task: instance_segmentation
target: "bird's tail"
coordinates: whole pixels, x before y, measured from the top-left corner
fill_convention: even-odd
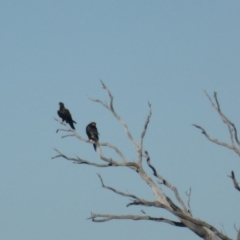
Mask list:
[[[74,120],[73,122],[69,122],[69,124],[71,127],[71,128],[75,130],[74,123],[73,125]]]
[[[78,123],[73,120],[73,123],[77,124]]]

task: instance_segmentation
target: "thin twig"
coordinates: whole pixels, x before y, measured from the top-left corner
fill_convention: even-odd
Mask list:
[[[143,129],[142,133],[140,137],[140,147],[138,157],[138,164],[141,164],[142,160],[143,143],[143,140],[147,130],[148,125],[150,121],[151,116],[152,114],[151,105],[148,101],[149,111],[149,113],[146,119]]]
[[[148,216],[129,215],[118,215],[100,214],[96,214],[92,213],[91,215],[92,216],[87,219],[90,219],[95,222],[104,222],[109,221],[115,219],[122,219],[141,220],[152,220],[156,221],[153,219],[148,219]],[[185,220],[189,221],[193,224],[195,224],[199,226],[201,226],[209,230],[218,236],[220,239],[225,240],[233,240],[229,238],[222,233],[217,230],[216,228],[209,224],[203,221],[195,219],[190,216],[178,211],[173,214]],[[101,219],[96,219],[99,218]]]
[[[234,187],[239,191],[240,191],[240,187],[235,177],[234,171],[231,171],[231,175],[227,177],[230,177],[232,180],[234,184]]]
[[[191,186],[188,193],[186,190],[186,194],[188,198],[188,211],[192,216],[192,212],[190,204],[191,196]]]
[[[113,188],[105,185],[102,178],[100,174],[98,174],[98,176],[101,182],[103,188],[109,189],[110,190],[120,195],[127,197],[129,197],[140,200],[141,199],[136,196],[132,194],[124,193]]]
[[[223,122],[227,125],[230,136],[231,141],[233,147],[235,144],[233,139],[235,139],[235,140],[239,147],[240,147],[240,143],[238,139],[237,129],[236,128],[234,124],[222,113],[219,102],[217,96],[217,92],[214,92],[214,97],[216,104],[216,106],[213,102],[211,98],[205,90],[204,91],[206,96],[207,96],[213,107],[219,114]]]

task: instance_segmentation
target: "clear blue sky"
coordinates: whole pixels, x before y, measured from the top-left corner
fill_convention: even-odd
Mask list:
[[[71,112],[73,117],[77,122],[76,128],[79,134],[85,137],[85,126],[92,121],[96,121],[100,135],[100,141],[111,142],[119,147],[131,161],[135,159],[135,153],[118,122],[101,106],[88,100],[88,96],[107,100],[107,96],[101,87],[99,79],[102,79],[111,90],[115,98],[115,108],[126,121],[134,137],[138,139],[148,111],[147,101],[151,101],[153,113],[145,140],[144,149],[148,150],[152,162],[161,174],[178,187],[181,196],[186,200],[185,191],[192,187],[191,205],[194,217],[204,220],[225,232],[232,238],[236,237],[234,226],[240,227],[239,195],[227,175],[234,169],[240,182],[239,157],[230,151],[208,142],[200,132],[190,125],[195,122],[206,128],[211,135],[222,140],[229,141],[227,130],[209,103],[202,90],[206,89],[211,94],[216,90],[223,110],[239,129],[240,77],[240,2],[216,0],[188,1],[95,1],[20,1],[2,0],[0,4],[0,73],[1,89],[0,100],[1,104],[0,199],[0,240],[55,240],[103,239],[108,240],[137,239],[141,240],[174,239],[194,240],[199,238],[186,229],[173,227],[164,223],[124,221],[113,221],[105,223],[94,223],[86,219],[91,213],[140,214],[142,207],[125,208],[129,200],[102,188],[96,173],[101,173],[105,183],[122,191],[127,191],[149,200],[154,200],[154,196],[143,181],[134,173],[129,170],[118,168],[101,169],[77,165],[62,159],[50,160],[55,154],[53,148],[57,148],[69,156],[79,155],[83,158],[99,162],[98,156],[90,145],[72,138],[61,139],[61,133],[55,134],[60,125],[52,119],[57,116],[58,102],[62,101]],[[160,209],[143,209],[149,214],[159,217],[163,216],[175,219]]]

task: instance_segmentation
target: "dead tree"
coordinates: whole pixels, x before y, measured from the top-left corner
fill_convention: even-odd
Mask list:
[[[109,104],[99,99],[94,99],[90,98],[91,101],[101,104],[105,108],[119,121],[132,145],[135,148],[137,155],[135,162],[127,159],[119,148],[110,143],[98,142],[89,141],[89,140],[81,136],[75,131],[72,129],[68,128],[66,124],[57,119],[54,119],[63,125],[67,128],[57,130],[69,132],[61,138],[63,138],[72,136],[88,144],[93,143],[97,144],[97,151],[102,163],[97,163],[77,157],[69,157],[56,149],[57,154],[54,158],[63,158],[78,164],[85,164],[101,168],[102,167],[125,167],[137,172],[140,178],[144,180],[151,189],[155,197],[155,201],[149,201],[133,194],[120,191],[112,187],[106,185],[99,174],[99,178],[103,188],[107,189],[117,194],[131,199],[127,206],[128,207],[136,205],[140,205],[146,207],[153,207],[163,209],[170,213],[178,219],[178,221],[174,221],[160,216],[151,216],[142,211],[140,215],[114,215],[110,213],[105,214],[97,213],[92,213],[88,219],[92,220],[94,222],[104,222],[116,219],[146,220],[166,223],[176,227],[182,227],[187,228],[196,234],[202,239],[211,240],[221,239],[226,240],[230,240],[230,238],[214,227],[206,222],[195,218],[191,212],[190,203],[190,192],[188,195],[189,198],[187,204],[183,201],[176,187],[161,175],[150,161],[150,156],[148,152],[143,149],[143,143],[152,112],[150,102],[149,105],[149,113],[143,126],[139,141],[136,141],[133,137],[126,123],[114,109],[113,100],[113,96],[110,91],[102,81],[101,82],[102,86],[109,96]],[[115,151],[119,157],[119,160],[112,158],[106,157],[102,149],[104,146]],[[148,166],[151,170],[154,177],[150,177],[143,168],[142,161],[146,160]],[[235,139],[238,143],[236,130],[234,125],[229,123],[231,126],[231,140]],[[168,188],[174,193],[175,199],[171,199],[164,191],[161,185]],[[206,137],[211,140],[204,129],[199,126],[194,125],[202,130]],[[236,180],[234,174],[231,177],[235,183]],[[220,143],[221,145],[226,146],[226,144]],[[231,149],[236,149],[232,145]],[[240,240],[240,236],[238,236],[237,240]],[[159,180],[162,184],[158,184]],[[223,118],[226,122],[226,117]],[[234,129],[232,133],[232,128]],[[235,184],[239,187],[237,183]]]

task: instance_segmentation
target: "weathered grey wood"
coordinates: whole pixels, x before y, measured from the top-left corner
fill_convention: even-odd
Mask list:
[[[172,221],[172,220],[157,216],[149,216],[142,210],[143,215],[119,215],[94,213],[88,218],[94,222],[104,222],[112,220],[124,219],[137,220],[146,220],[167,223],[173,226],[179,227],[183,227],[190,230],[203,239],[208,240],[216,240],[220,239],[225,240],[231,240],[231,239],[213,226],[205,222],[194,217],[190,208],[190,197],[191,191],[187,193],[188,199],[187,203],[184,202],[178,191],[178,189],[165,178],[160,175],[154,166],[150,161],[150,157],[147,151],[144,151],[143,146],[144,139],[152,113],[151,106],[149,102],[149,113],[146,118],[140,137],[139,143],[134,139],[126,123],[115,110],[113,104],[113,96],[105,84],[101,81],[102,86],[109,96],[109,104],[99,99],[94,99],[90,98],[91,101],[98,103],[111,112],[114,117],[120,122],[130,142],[138,153],[135,161],[130,161],[125,157],[120,149],[110,143],[106,143],[98,142],[98,148],[97,148],[99,157],[102,161],[101,163],[97,163],[77,157],[68,157],[55,148],[55,151],[59,154],[52,158],[63,158],[78,164],[85,164],[96,167],[124,167],[129,168],[138,174],[141,179],[150,187],[155,197],[155,201],[149,201],[139,197],[134,194],[121,191],[106,185],[105,184],[101,176],[99,175],[102,187],[120,196],[130,198],[130,202],[126,206],[128,207],[136,205],[140,205],[146,207],[162,208],[178,218],[178,221]],[[215,104],[206,92],[205,93],[212,105],[219,114],[222,120],[227,127],[230,135],[231,144],[220,141],[209,136],[205,129],[198,125],[194,124],[192,125],[200,129],[201,129],[206,138],[214,143],[228,148],[234,151],[240,156],[240,144],[238,138],[236,126],[222,113],[217,97],[217,93],[214,93]],[[88,144],[92,142],[85,138],[84,138],[70,128],[64,123],[57,119],[54,119],[67,128],[65,129],[58,129],[57,131],[65,131],[70,133],[61,137],[74,137]],[[110,158],[105,156],[102,148],[106,147],[112,149],[117,153],[119,159]],[[144,169],[142,163],[143,159],[146,159],[148,166],[153,171],[153,178],[148,175]],[[165,194],[161,186],[162,184],[173,191],[175,198],[171,198]],[[233,170],[230,177],[233,181],[235,188],[239,190],[239,186],[235,178]],[[238,232],[237,240],[240,240],[240,232]],[[174,202],[176,201],[179,205],[179,206]]]

